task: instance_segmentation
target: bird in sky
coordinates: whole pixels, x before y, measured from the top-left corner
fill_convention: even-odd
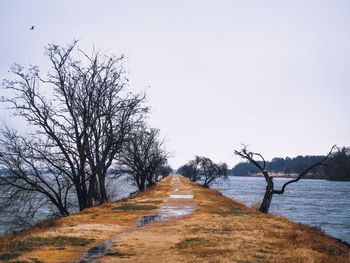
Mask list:
[[[33,24],[30,28],[30,30],[34,30],[36,26],[34,25]]]

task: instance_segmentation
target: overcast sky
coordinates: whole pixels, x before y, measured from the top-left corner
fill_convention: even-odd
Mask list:
[[[243,143],[248,144],[251,150],[262,153],[267,159],[277,156],[281,157],[311,154],[326,154],[333,144],[350,146],[350,1],[293,0],[289,1],[203,1],[178,0],[170,1],[114,1],[62,0],[58,1],[40,0],[0,0],[0,79],[7,78],[9,66],[15,62],[36,64],[45,69],[47,63],[43,55],[45,46],[49,43],[64,45],[78,38],[82,49],[89,51],[92,47],[127,56],[126,67],[130,73],[130,89],[135,92],[147,89],[149,102],[153,110],[150,121],[166,138],[168,151],[172,152],[171,165],[175,168],[197,155],[208,156],[214,160],[227,162],[231,166],[240,160],[232,154]],[[1,108],[0,118],[14,126],[24,129],[23,124],[14,123]],[[36,25],[35,31],[28,30],[32,25]]]

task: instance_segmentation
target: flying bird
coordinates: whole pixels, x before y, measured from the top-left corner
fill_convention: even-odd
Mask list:
[[[30,30],[34,30],[36,26],[34,25],[30,27]]]

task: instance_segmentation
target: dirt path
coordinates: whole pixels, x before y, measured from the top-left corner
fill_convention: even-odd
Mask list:
[[[45,222],[19,235],[13,235],[0,239],[0,258],[12,258],[8,261],[41,262],[230,262],[350,262],[349,249],[332,238],[324,234],[320,230],[291,222],[285,218],[265,215],[221,195],[218,191],[204,188],[181,176],[173,175],[164,179],[153,188],[125,202],[111,203],[100,207],[92,208],[63,219]]]
[[[122,237],[110,248],[109,253],[95,261],[99,262],[182,262],[185,260],[176,249],[176,244],[181,241],[183,226],[179,221],[185,219],[194,212],[196,205],[193,196],[193,190],[191,184],[185,184],[180,178],[180,176],[174,175],[170,181],[170,190],[167,199],[162,203],[158,209],[138,218],[137,227]]]

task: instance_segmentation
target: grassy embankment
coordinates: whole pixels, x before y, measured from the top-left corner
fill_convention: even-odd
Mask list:
[[[98,258],[95,262],[350,262],[350,254],[349,249],[318,229],[294,223],[282,217],[265,215],[223,196],[216,190],[206,189],[180,176],[181,185],[174,186],[171,177],[167,177],[155,187],[146,191],[127,201],[107,204],[99,207],[89,209],[66,218],[47,221],[19,234],[7,236],[0,238],[0,257],[3,261],[24,262],[75,262],[81,258],[84,251],[107,240],[112,240],[109,250],[102,256]],[[179,189],[178,193],[194,194],[193,200],[172,200],[172,202],[183,202],[183,206],[190,204],[195,207],[195,212],[186,217],[153,223],[143,227],[137,227],[137,218],[146,214],[156,214],[159,208],[169,204],[169,194],[173,193],[175,187]]]

